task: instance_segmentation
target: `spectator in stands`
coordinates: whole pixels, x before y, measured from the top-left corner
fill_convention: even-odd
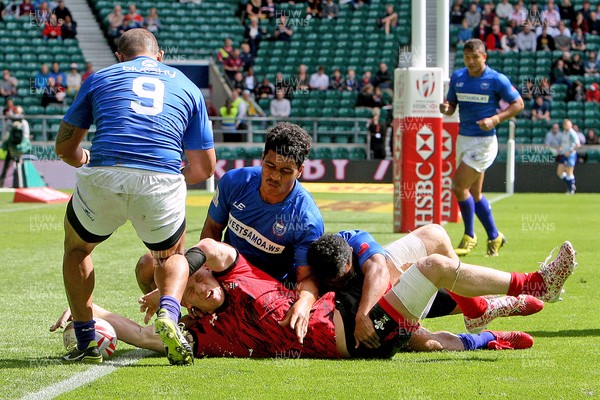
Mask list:
[[[60,0],[58,1],[58,5],[57,7],[53,9],[53,13],[58,17],[56,18],[60,21],[61,20],[66,21],[67,16],[71,17],[71,21],[72,20],[72,16],[70,11],[65,5],[64,0]]]
[[[579,80],[574,80],[571,84],[567,93],[567,101],[584,102],[586,98],[585,89],[583,83]]]
[[[237,71],[234,76],[232,80],[230,82],[232,89],[242,91],[246,89],[246,88],[243,75],[241,71]]]
[[[570,66],[570,75],[574,75],[583,76],[584,74],[584,63],[579,54],[580,53],[575,53],[572,58],[572,60]]]
[[[561,22],[560,12],[552,2],[548,2],[547,9],[542,12],[541,23],[549,28],[548,30],[551,35],[556,36],[555,32],[558,27],[560,20]]]
[[[565,25],[565,21],[560,21],[558,28],[558,34],[554,37],[556,49],[563,51],[569,51],[571,47],[571,33],[569,29]]]
[[[560,59],[554,64],[556,65],[552,68],[550,76],[552,84],[566,84],[569,88],[573,85],[567,78],[565,71],[564,60]]]
[[[231,38],[227,37],[224,39],[224,43],[223,47],[219,48],[218,52],[217,53],[217,58],[218,62],[223,63],[226,59],[230,57],[230,55],[233,51],[233,47]]]
[[[487,39],[487,36],[491,33],[491,29],[487,24],[485,20],[481,20],[479,24],[473,31],[473,38],[475,38],[479,39],[483,42],[485,43]]]
[[[279,89],[283,91],[285,96],[288,100],[292,100],[293,96],[294,87],[291,86],[291,83],[289,79],[286,79],[281,71],[276,72],[275,91],[276,93]]]
[[[144,27],[151,32],[156,35],[158,34],[162,26],[156,7],[151,7],[148,14],[144,19]]]
[[[217,117],[219,116],[219,112],[210,99],[205,97],[205,103],[208,117]]]
[[[535,98],[538,96],[537,92],[537,88],[534,84],[532,78],[528,78],[523,81],[519,91],[524,102],[525,107],[521,113],[522,118],[531,118],[531,107],[533,106]]]
[[[587,143],[586,137],[581,131],[578,125],[574,124],[573,127],[573,129],[577,135],[579,140],[582,145]]]
[[[223,62],[223,68],[226,74],[230,81],[233,81],[236,73],[243,71],[243,64],[240,55],[240,49],[234,48],[230,54]]]
[[[585,0],[582,5],[581,9],[577,11],[577,13],[581,13],[583,17],[586,21],[589,24],[591,13],[592,11],[590,7],[590,2],[587,0]],[[576,18],[577,20],[577,15]]]
[[[374,92],[374,86],[370,84],[364,85],[364,89],[358,94],[355,107],[367,107],[371,108],[375,107],[379,105],[373,98]]]
[[[11,76],[10,71],[7,69],[3,70],[2,79],[0,82],[0,96],[5,98],[17,95],[17,86],[18,82],[16,78]]]
[[[382,89],[382,91],[389,91],[393,95],[392,91],[393,83],[391,72],[389,70],[386,63],[380,63],[379,69],[376,73],[373,79],[373,83],[374,87],[378,87]]]
[[[487,51],[498,51],[502,50],[502,39],[505,35],[502,33],[499,25],[493,25],[492,30],[487,36],[485,41],[486,45]]]
[[[559,9],[560,15],[562,20],[566,20],[573,21],[575,17],[575,14],[573,5],[572,5],[570,0],[561,0],[559,7]]]
[[[62,31],[62,38],[65,39],[71,39],[76,38],[77,32],[77,24],[74,20],[73,22],[71,15],[67,15],[61,27]]]
[[[588,90],[586,90],[586,101],[589,102],[593,102],[600,103],[600,92],[598,83],[594,82],[590,85],[590,86]]]
[[[12,98],[8,98],[7,100],[6,98],[6,103],[3,111],[3,115],[6,117],[10,117],[16,115],[17,111],[17,109]]]
[[[467,20],[469,27],[473,29],[477,27],[480,23],[482,18],[477,8],[477,4],[475,3],[471,3],[468,10],[465,14],[465,19]]]
[[[585,137],[586,142],[584,143],[587,145],[597,145],[599,142],[598,136],[596,134],[594,130],[595,129],[589,128]]]
[[[357,91],[359,86],[360,82],[356,80],[355,70],[351,68],[349,68],[347,72],[346,78],[343,83],[342,88],[343,91],[348,91],[352,92]],[[368,79],[368,83],[370,83],[370,79]],[[370,71],[368,71],[369,73],[369,77],[370,75]]]
[[[289,100],[285,98],[285,92],[282,90],[277,90],[275,98],[271,100],[270,105],[270,116],[274,117],[285,118],[290,116],[291,112],[291,104]]]
[[[261,14],[266,18],[270,20],[271,20],[276,17],[275,16],[276,10],[275,5],[273,0],[265,0],[267,1],[263,3],[261,7]]]
[[[274,98],[275,88],[270,82],[268,78],[266,77],[265,77],[262,82],[256,89],[255,94],[257,98],[262,99],[266,99],[264,98],[270,99]]]
[[[40,71],[36,74],[35,78],[34,83],[36,89],[36,93],[41,91],[47,87],[47,81],[50,76],[49,68],[48,68],[47,64],[41,64],[40,69]]]
[[[57,86],[56,79],[52,76],[47,79],[47,84],[42,93],[42,97],[41,104],[43,108],[47,107],[51,103],[62,103],[62,100],[64,100],[64,96],[60,95],[63,98],[61,99],[58,94],[61,87]],[[64,93],[64,86],[63,89],[63,95]]]
[[[114,7],[112,12],[108,14],[107,18],[108,22],[107,35],[114,40],[120,37],[123,32],[123,28],[124,16],[122,12],[122,8],[120,4],[116,4]]]
[[[129,13],[124,17],[123,24],[123,30],[126,31],[137,28],[142,28],[144,23],[144,19],[142,15],[137,12],[136,4],[129,4]]]
[[[38,26],[44,24],[49,20],[52,13],[50,8],[47,2],[43,1],[36,6],[35,14],[35,18],[38,25]],[[57,20],[58,22],[58,17]]]
[[[240,45],[241,49],[240,54],[240,58],[242,62],[243,71],[247,71],[248,69],[254,65],[254,58],[251,52],[250,45],[247,43],[243,43]]]
[[[386,156],[385,146],[387,126],[383,123],[380,122],[380,108],[373,108],[373,114],[371,120],[367,123],[367,127],[369,132],[370,144],[371,158],[376,159],[384,159]]]
[[[322,16],[322,11],[321,0],[307,0],[306,15],[306,19],[309,20],[313,18],[321,18]]]
[[[398,23],[398,16],[394,9],[393,4],[388,4],[383,14],[378,21],[378,26],[383,27],[385,35],[390,35],[391,29],[396,27]]]
[[[275,40],[282,41],[290,41],[292,36],[294,32],[288,25],[288,21],[287,16],[281,14],[278,21],[277,26],[273,34]]]
[[[532,108],[532,112],[531,119],[534,121],[545,120],[550,122],[551,118],[550,113],[550,106],[549,102],[545,101],[541,95],[535,99],[535,102]]]
[[[327,0],[323,3],[322,10],[322,17],[328,19],[328,20],[337,19],[339,15],[339,6],[332,0]]]
[[[600,33],[600,17],[598,13],[596,12],[592,12],[590,21],[589,26],[589,33],[593,35],[599,35]]]
[[[327,74],[325,74],[325,67],[321,65],[318,67],[317,72],[312,74],[309,82],[309,86],[311,90],[327,90],[329,86],[329,78]]]
[[[18,16],[21,17],[30,17],[31,13],[32,15],[35,10],[35,8],[34,4],[32,4],[31,0],[23,0],[19,7],[19,12]]]
[[[493,9],[493,3],[489,2],[484,4],[481,14],[481,19],[486,21],[487,26],[492,26],[494,23],[494,19],[496,15]]]
[[[543,27],[541,17],[542,19],[541,11],[539,8],[538,4],[534,2],[530,4],[530,9],[527,15],[527,21],[538,36],[541,32],[540,28]]]
[[[578,12],[576,15],[575,19],[572,23],[572,32],[576,32],[577,28],[581,28],[581,29],[583,33],[587,33],[589,32],[589,28],[588,23],[584,16],[582,12]]]
[[[335,68],[333,73],[329,81],[329,85],[328,89],[331,90],[338,91],[342,91],[343,89],[344,79],[341,74],[341,72],[339,68]]]
[[[255,17],[250,19],[250,23],[245,30],[244,37],[247,42],[250,46],[251,52],[253,57],[256,57],[256,54],[261,41],[266,35],[266,31],[259,26],[258,18]]]
[[[508,19],[512,14],[514,10],[514,8],[511,3],[507,0],[502,0],[502,2],[496,5],[495,10],[496,15],[502,19],[504,20],[508,20]]]
[[[473,31],[468,25],[466,18],[464,18],[461,23],[461,27],[458,33],[458,43],[461,44],[465,43],[465,42],[473,37]]]
[[[450,13],[450,24],[456,26],[461,25],[463,20],[465,20],[464,13],[460,6],[460,4],[454,3],[452,6]]]
[[[501,47],[504,52],[519,52],[518,41],[517,35],[513,31],[512,27],[508,26],[504,29],[506,29],[506,34],[501,37]]]
[[[357,91],[362,92],[365,86],[368,85],[372,85],[371,71],[369,70],[368,70],[363,73],[361,80],[358,83]]]
[[[524,7],[522,2],[519,2],[514,6],[512,14],[509,17],[509,22],[513,22],[516,26],[522,26],[526,25],[527,18],[528,14],[528,12]]]
[[[550,80],[546,77],[544,76],[539,78],[538,84],[536,89],[538,93],[539,96],[543,97],[545,101],[552,101],[552,96],[553,90],[551,89],[551,85]]]
[[[264,18],[264,14],[263,16],[261,9],[262,4],[261,0],[249,0],[247,3],[245,11],[245,19],[249,19],[256,18],[260,19]]]
[[[19,6],[16,2],[16,0],[8,0],[8,1],[5,7],[2,12],[4,17],[18,17],[19,13]]]
[[[376,107],[381,109],[385,105],[384,96],[381,88],[379,87],[375,87],[373,91],[372,99],[373,103],[373,107]]]
[[[586,47],[585,41],[585,37],[581,28],[579,26],[575,31],[574,35],[571,38],[571,48],[574,50],[585,51]]]
[[[310,90],[309,83],[309,79],[307,71],[307,66],[304,64],[300,64],[298,67],[298,72],[295,78],[295,87],[296,91],[306,91]]]
[[[588,58],[584,64],[584,68],[585,76],[593,76],[597,77],[600,76],[600,70],[598,61],[596,59],[596,53],[593,51],[589,51],[588,54]]]
[[[572,64],[571,54],[568,50],[562,54],[561,58],[563,62],[563,70],[564,74],[568,76],[571,75],[571,62]]]
[[[45,26],[42,32],[42,37],[43,35],[44,40],[54,39],[58,40],[62,40],[62,29],[57,20],[56,16],[53,13],[47,21],[46,20]]]
[[[70,65],[70,71],[67,75],[66,81],[67,87],[67,93],[71,96],[75,96],[79,90],[81,86],[82,82],[82,77],[78,70],[78,66],[75,62]]]
[[[66,82],[66,74],[60,70],[60,64],[57,62],[53,62],[52,65],[50,72],[50,76],[56,79],[59,76],[61,76],[61,80],[62,82]]]
[[[544,144],[555,149],[559,148],[561,144],[561,134],[560,127],[558,123],[553,123],[550,130],[547,133],[545,137]]]
[[[244,87],[254,93],[255,90],[258,85],[258,82],[254,74],[254,67],[250,66],[246,72],[244,76]]]
[[[223,133],[223,142],[235,142],[239,141],[241,134],[237,133],[237,127],[236,120],[238,113],[237,107],[234,107],[231,99],[226,99],[225,105],[220,108],[219,113],[220,117],[222,118],[221,122],[221,126]]]
[[[91,62],[86,62],[86,69],[82,75],[82,82],[86,80],[90,75],[94,73],[93,68],[93,66]]]
[[[546,27],[542,27],[542,33],[537,37],[536,44],[536,51],[554,51],[555,49],[555,45],[554,38],[550,35],[549,35]]]

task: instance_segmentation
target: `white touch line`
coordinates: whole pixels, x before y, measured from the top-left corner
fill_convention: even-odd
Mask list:
[[[489,204],[492,204],[496,202],[500,201],[504,199],[512,196],[512,194],[506,193],[502,195],[494,198],[488,201]]]
[[[20,207],[8,208],[4,209],[0,209],[0,213],[14,212],[19,211],[24,211],[31,210],[48,207],[53,206],[57,206],[62,205],[60,206],[66,207],[65,204],[67,203],[56,203],[52,204],[45,204],[35,205]]]
[[[132,364],[149,355],[154,354],[153,352],[143,349],[137,349],[126,353],[114,361],[107,361],[100,365],[94,366],[87,370],[72,377],[44,388],[37,392],[29,394],[23,397],[22,400],[33,400],[52,399],[60,395],[71,391],[113,372],[119,368],[125,366]]]

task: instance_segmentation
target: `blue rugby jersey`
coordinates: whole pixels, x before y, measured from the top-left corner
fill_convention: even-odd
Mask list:
[[[202,94],[195,84],[180,71],[148,57],[141,56],[132,60],[107,67],[93,74],[84,82],[78,95],[64,117],[65,122],[87,130],[92,123],[96,123],[96,132],[92,141],[90,166],[121,166],[174,174],[178,174],[181,165],[182,143],[186,150],[205,150],[213,148],[213,136]]]

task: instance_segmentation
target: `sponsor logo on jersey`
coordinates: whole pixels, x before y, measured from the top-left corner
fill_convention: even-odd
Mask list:
[[[464,86],[464,82],[457,82],[455,86],[455,87],[459,87],[459,88]]]
[[[275,221],[272,227],[272,231],[276,236],[281,237],[284,235],[287,229],[285,223],[284,223],[280,221]]]
[[[481,83],[481,86],[480,86],[482,90],[488,90],[490,86],[489,83],[490,82],[485,82]]]
[[[274,254],[280,254],[284,251],[285,247],[274,242],[265,237],[254,229],[237,220],[232,214],[229,215],[228,228],[231,233],[246,241],[251,245],[256,248],[267,253]]]
[[[122,70],[126,72],[135,72],[162,75],[168,76],[170,78],[175,78],[176,74],[176,70],[170,70],[161,68],[157,66],[153,67],[140,66],[130,65],[123,65]]]
[[[246,207],[245,204],[244,204],[240,202],[233,202],[232,206],[241,211]]]
[[[470,93],[457,93],[457,99],[460,101],[465,102],[484,103],[488,103],[489,101],[489,95],[478,94]]]

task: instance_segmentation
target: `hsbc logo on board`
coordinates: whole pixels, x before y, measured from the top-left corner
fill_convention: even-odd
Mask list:
[[[426,160],[433,154],[434,150],[434,141],[435,143],[434,135],[430,128],[426,124],[417,132],[416,141],[416,150],[422,160]]]
[[[416,87],[418,92],[423,98],[427,98],[431,96],[435,89],[435,81],[433,72],[425,72],[416,82]]]
[[[442,159],[445,160],[452,154],[453,150],[453,142],[452,137],[449,132],[444,129],[443,131],[442,129]]]

